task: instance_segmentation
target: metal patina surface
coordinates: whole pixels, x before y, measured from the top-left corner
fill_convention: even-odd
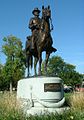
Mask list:
[[[28,69],[28,75],[27,75],[29,78],[29,69],[30,65],[32,69],[33,64],[32,66],[33,63],[32,61],[34,56],[35,59],[35,62],[34,67],[36,68],[37,62],[39,62],[38,75],[39,75],[43,74],[41,72],[42,56],[42,52],[45,51],[46,53],[45,61],[45,65],[44,70],[45,68],[45,74],[47,74],[47,65],[49,57],[51,53],[56,51],[57,49],[52,46],[53,44],[52,35],[51,37],[51,32],[53,29],[52,21],[51,16],[51,11],[50,6],[44,8],[44,6],[42,6],[42,16],[40,19],[39,15],[41,11],[37,8],[35,8],[32,12],[34,16],[34,17],[31,18],[29,22],[29,26],[28,26],[32,33],[32,35],[31,36],[27,36],[26,44],[25,48],[26,56],[26,66]],[[33,69],[35,70],[35,76],[36,74],[36,69]]]

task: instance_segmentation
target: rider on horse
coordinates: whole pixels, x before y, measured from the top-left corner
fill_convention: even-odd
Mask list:
[[[30,62],[33,63],[31,62],[32,60],[32,56],[34,56],[36,58],[39,65],[38,74],[41,75],[41,71],[42,57],[42,52],[44,51],[46,52],[45,67],[45,73],[47,73],[47,65],[49,57],[51,53],[56,51],[56,49],[52,47],[53,41],[51,36],[51,32],[52,28],[51,30],[52,23],[50,23],[51,19],[51,11],[49,6],[45,8],[43,6],[42,9],[42,16],[40,19],[39,16],[40,10],[37,8],[35,8],[32,12],[34,16],[34,17],[30,19],[29,26],[30,30],[31,28],[32,35],[27,37],[26,46],[25,48],[26,52],[26,58],[28,59],[26,59],[28,70],[28,75],[29,77],[29,72]],[[32,66],[32,64],[30,65]]]
[[[32,12],[32,14],[36,17],[31,18],[29,24],[29,28],[30,28],[32,32],[31,43],[31,49],[33,50],[35,47],[35,43],[37,39],[39,30],[40,28],[41,19],[39,17],[40,10],[37,8],[35,8]]]

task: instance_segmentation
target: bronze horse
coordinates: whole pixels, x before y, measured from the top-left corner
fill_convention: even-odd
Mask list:
[[[42,52],[44,51],[46,52],[45,67],[44,66],[45,70],[45,74],[47,71],[47,65],[49,57],[51,53],[56,51],[56,49],[52,47],[53,42],[52,39],[50,32],[51,32],[50,26],[50,22],[49,21],[51,18],[51,11],[49,6],[45,8],[44,7],[43,5],[42,10],[42,16],[41,20],[40,29],[38,33],[38,36],[35,41],[35,48],[33,52],[31,49],[31,38],[32,36],[27,37],[26,46],[25,48],[26,52],[26,61],[28,69],[28,77],[29,75],[29,66],[30,64],[29,64],[31,60],[31,66],[32,68],[32,56],[36,57],[35,58],[35,62],[37,62],[33,65],[35,65],[35,68],[38,61],[39,63],[38,75],[41,75],[41,71],[42,57]],[[35,75],[36,73],[36,67],[35,69]]]

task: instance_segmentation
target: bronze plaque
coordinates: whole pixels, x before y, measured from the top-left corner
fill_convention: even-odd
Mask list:
[[[60,92],[61,90],[61,84],[59,83],[45,83],[44,86],[44,92]]]

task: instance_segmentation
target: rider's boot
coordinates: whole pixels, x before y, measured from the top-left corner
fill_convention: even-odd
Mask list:
[[[34,50],[34,38],[32,38],[31,50]]]

